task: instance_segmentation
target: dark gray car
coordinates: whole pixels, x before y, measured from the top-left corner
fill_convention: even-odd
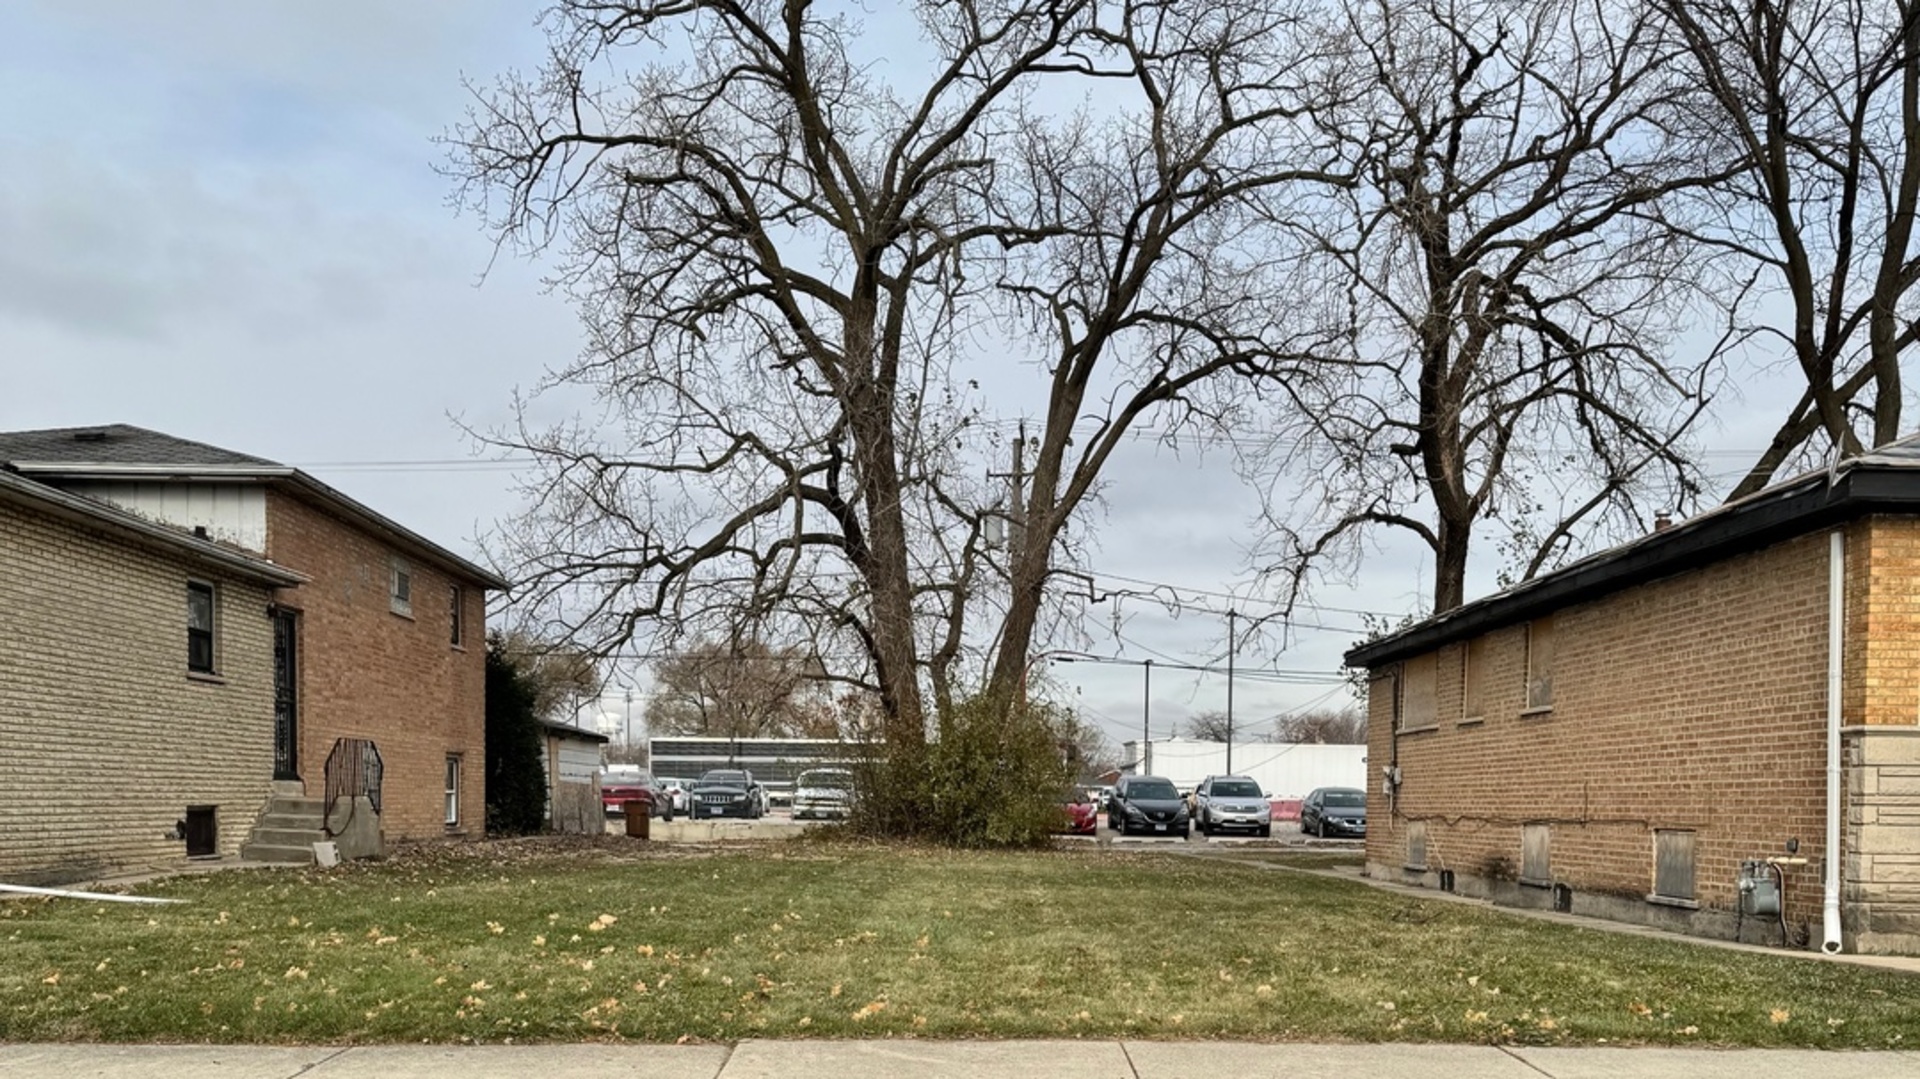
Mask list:
[[[1362,837],[1366,836],[1367,812],[1365,792],[1354,788],[1331,787],[1314,789],[1302,803],[1300,824],[1302,833],[1321,837],[1340,836]]]
[[[1121,776],[1108,803],[1109,825],[1123,835],[1140,834],[1175,835],[1190,839],[1190,819],[1187,805],[1172,782],[1164,777],[1147,775]]]
[[[735,817],[745,819],[758,819],[765,811],[765,794],[750,772],[742,770],[710,770],[695,783],[692,793],[693,806],[692,813],[696,818]]]

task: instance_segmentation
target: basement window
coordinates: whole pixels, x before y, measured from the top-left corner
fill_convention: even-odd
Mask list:
[[[1695,863],[1696,833],[1692,830],[1663,829],[1654,831],[1654,873],[1653,892],[1647,898],[1649,902],[1686,907],[1697,907],[1695,887]]]
[[[1427,822],[1423,820],[1408,822],[1406,833],[1406,849],[1403,867],[1408,870],[1424,872],[1428,868],[1427,835]]]
[[[1552,884],[1550,853],[1551,847],[1550,826],[1546,824],[1529,824],[1522,827],[1522,846],[1519,881],[1523,884],[1544,887]]]

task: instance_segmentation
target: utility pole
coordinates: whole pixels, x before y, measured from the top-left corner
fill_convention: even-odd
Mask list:
[[[632,713],[631,709],[632,703],[632,692],[630,688],[624,690],[625,709],[624,728],[624,741],[627,748],[630,752],[633,744],[632,735]]]
[[[1141,769],[1143,773],[1151,773],[1150,710],[1150,695],[1151,673],[1153,661],[1150,657],[1144,661],[1143,715]]]
[[[1004,478],[1010,480],[1009,547],[1013,552],[1023,549],[1026,520],[1024,449],[1027,442],[1024,419],[1019,424],[1017,435],[1011,446],[1011,471],[1007,473],[989,473],[990,478]]]
[[[1228,676],[1226,719],[1226,771],[1232,775],[1234,679],[1234,665],[1236,645],[1236,622],[1237,612],[1231,607],[1227,613],[1229,623]]]

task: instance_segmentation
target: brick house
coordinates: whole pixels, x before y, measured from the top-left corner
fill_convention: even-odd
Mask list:
[[[255,554],[306,579],[299,587],[278,587],[258,609],[271,613],[272,713],[268,761],[258,780],[263,799],[269,787],[290,801],[327,799],[330,814],[347,786],[365,796],[368,782],[378,807],[377,837],[414,839],[484,831],[484,593],[507,582],[293,467],[136,427],[112,426],[0,433],[0,465],[25,478],[200,535],[225,548]]]
[[[1351,650],[1346,662],[1369,672],[1368,875],[1702,934],[1808,946],[1874,952],[1920,952],[1920,560],[1920,438],[1911,438],[1778,485]],[[1767,901],[1783,890],[1779,914]]]
[[[305,578],[262,558],[0,471],[0,880],[28,884],[65,883],[178,859],[184,853],[233,856],[261,808],[273,763],[273,627],[267,611],[275,592],[295,591]]]

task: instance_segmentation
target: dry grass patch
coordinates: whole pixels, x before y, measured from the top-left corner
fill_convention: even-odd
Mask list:
[[[1596,1044],[1604,1042],[1889,1048],[1915,1042],[1918,980],[1890,972],[1562,927],[1466,905],[1394,896],[1348,881],[1214,860],[1098,850],[1086,844],[1049,853],[996,854],[811,842],[728,848],[646,847],[610,839],[579,842],[522,841],[414,851],[382,864],[172,878],[141,890],[190,900],[164,908],[43,900],[0,902],[0,1040],[330,1042],[744,1039],[748,1037],[1133,1037]]]

